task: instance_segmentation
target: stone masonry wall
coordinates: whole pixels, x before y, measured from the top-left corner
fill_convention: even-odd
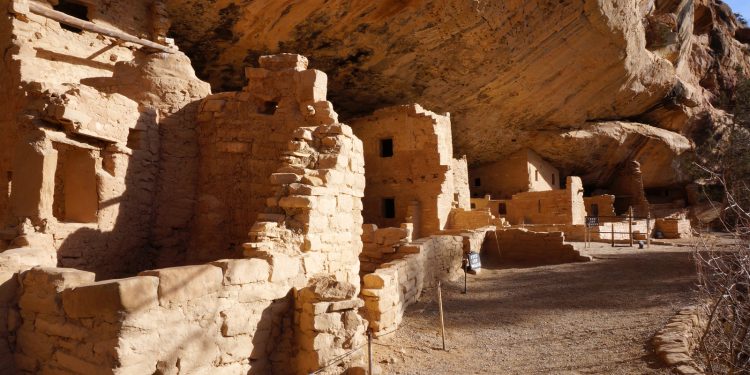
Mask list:
[[[210,96],[203,101],[199,115],[200,168],[198,206],[189,258],[195,263],[221,257],[236,257],[241,255],[241,244],[246,241],[247,230],[267,207],[266,200],[273,197],[279,184],[300,183],[316,187],[322,184],[321,177],[312,175],[304,181],[293,176],[300,169],[292,169],[272,176],[282,165],[281,156],[308,157],[305,142],[313,141],[309,128],[299,140],[289,143],[295,133],[311,119],[323,119],[336,114],[325,98],[327,81],[324,73],[312,70],[276,69],[268,59],[261,59],[261,68],[247,68],[248,86],[241,92],[222,93]],[[332,138],[325,141],[333,148]]]
[[[507,230],[498,230],[495,236],[487,234],[483,250],[497,253],[499,247],[501,259],[508,261],[526,262],[548,264],[556,264],[591,260],[590,258],[581,256],[572,244],[565,244],[565,235],[561,232],[532,232],[525,229],[509,229]]]
[[[616,216],[614,208],[614,204],[615,196],[611,195],[597,195],[599,196],[588,197],[584,197],[584,202],[587,216],[594,216],[592,205],[598,205],[598,216],[602,217],[600,221],[612,220],[612,216]]]
[[[352,126],[355,132],[364,142],[367,186],[363,201],[365,221],[383,227],[396,227],[405,222],[414,222],[417,237],[429,236],[445,228],[455,199],[462,200],[462,187],[454,187],[454,165],[451,127],[449,115],[439,115],[426,110],[417,104],[380,109],[371,116],[353,121]],[[385,217],[384,199],[393,199],[395,203],[395,215],[391,218]],[[381,156],[381,140],[392,140],[392,156]],[[468,205],[464,197],[462,202],[454,205]],[[419,207],[410,212],[415,203]]]
[[[325,101],[325,86],[320,87],[311,80],[298,89],[306,99],[296,107],[308,113],[287,141],[287,151],[280,154],[278,168],[269,176],[274,189],[266,201],[266,207],[250,230],[250,242],[243,245],[247,259],[227,259],[206,264],[145,271],[131,278],[93,282],[93,274],[81,271],[58,269],[36,269],[24,275],[25,288],[21,299],[22,333],[33,339],[21,341],[16,350],[17,365],[26,372],[65,371],[76,374],[191,373],[233,374],[242,373],[309,373],[332,363],[335,358],[360,346],[364,340],[364,324],[355,312],[360,306],[358,257],[361,250],[361,199],[364,187],[362,145],[348,126],[338,123],[330,103]],[[307,60],[297,54],[261,57],[261,65],[276,71],[284,71],[288,79],[284,84],[295,82],[294,76],[309,74],[320,78],[321,72],[307,70]],[[339,374],[357,364],[357,355],[327,370],[329,374]],[[42,306],[24,304],[24,300],[34,301],[39,298],[48,301]]]
[[[471,210],[463,210],[457,209],[452,212],[450,228],[457,229],[469,230],[492,226],[503,227],[505,223],[504,219],[497,218],[491,213],[489,208],[485,209]]]
[[[653,231],[660,231],[664,238],[671,239],[688,238],[692,238],[692,227],[689,219],[681,219],[663,218],[661,219],[655,219]]]
[[[507,201],[507,219],[512,225],[523,224],[584,224],[586,212],[584,204],[582,183],[580,177],[567,177],[566,189],[537,192],[518,193],[511,200]]]
[[[362,234],[363,250],[359,257],[360,263],[360,274],[365,274],[373,272],[383,264],[403,257],[399,252],[400,247],[413,241],[413,226],[410,224],[402,224],[401,228],[379,228],[374,224],[364,224]]]
[[[22,320],[19,312],[18,299],[21,293],[20,274],[36,266],[53,267],[57,264],[56,254],[50,249],[31,248],[26,247],[9,250],[0,254],[0,367],[9,373],[15,373],[15,361],[13,353],[15,348],[19,345],[17,331],[21,324]]]
[[[464,250],[464,238],[457,236],[448,236],[440,235],[421,239],[400,247],[399,252],[405,255],[400,259],[384,264],[376,271],[364,276],[363,281],[362,297],[365,301],[364,315],[375,335],[382,335],[393,331],[398,328],[406,308],[417,301],[423,290],[437,285],[437,281],[443,279],[449,279],[457,275],[461,269]]]
[[[554,190],[560,188],[560,176],[559,171],[532,150],[528,149],[523,149],[499,161],[472,167],[469,171],[471,196],[475,198],[480,198],[489,195],[494,199],[507,199],[515,194],[525,192]]]
[[[189,61],[183,54],[153,53],[139,46],[85,31],[78,32],[65,29],[59,23],[23,10],[22,1],[14,1],[9,28],[2,30],[3,40],[13,41],[4,62],[8,79],[2,81],[2,98],[10,104],[0,120],[0,125],[10,133],[0,159],[4,191],[12,190],[6,204],[0,199],[1,231],[10,233],[5,247],[33,246],[56,248],[60,265],[97,271],[100,278],[133,274],[156,263],[158,243],[163,239],[154,229],[167,225],[175,230],[188,230],[173,220],[156,220],[160,206],[157,197],[163,186],[189,186],[185,181],[173,180],[165,183],[161,172],[173,152],[174,139],[185,140],[185,133],[169,131],[193,122],[192,117],[183,115],[189,103],[209,93],[209,87],[196,78]],[[130,4],[96,0],[85,2],[90,20],[98,25],[133,34],[162,39],[166,30],[155,31],[155,20],[162,16],[147,2]],[[179,193],[180,189],[170,189],[170,202],[190,202],[193,198]],[[31,223],[32,233],[21,231],[21,223]],[[190,163],[183,163],[181,171],[191,171]],[[167,232],[170,241],[177,241],[179,237]],[[51,6],[46,2],[34,1],[43,6]]]
[[[453,159],[453,163],[454,193],[455,194],[454,199],[456,203],[456,207],[462,209],[471,209],[471,195],[469,183],[468,161],[465,155],[459,159]]]

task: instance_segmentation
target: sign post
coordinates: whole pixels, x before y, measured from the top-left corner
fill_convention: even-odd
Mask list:
[[[481,267],[481,261],[480,254],[475,252],[469,252],[464,259],[464,289],[462,294],[467,294],[467,273],[477,274],[477,272]]]

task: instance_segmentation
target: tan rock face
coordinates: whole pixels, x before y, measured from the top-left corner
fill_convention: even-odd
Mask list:
[[[250,2],[242,5],[224,0],[207,6],[204,2],[171,0],[166,2],[175,19],[173,30],[181,46],[189,53],[204,79],[208,79],[214,87],[241,87],[240,70],[257,55],[280,51],[292,51],[309,56],[312,64],[330,75],[330,98],[345,117],[367,113],[387,105],[417,102],[434,111],[452,112],[456,152],[468,155],[471,164],[495,161],[537,141],[533,131],[545,130],[552,137],[567,133],[567,127],[609,119],[626,119],[680,132],[707,125],[699,120],[720,92],[736,83],[736,66],[749,67],[743,45],[732,37],[737,29],[731,12],[706,0],[696,1],[671,0],[658,2],[630,0],[596,1],[523,1],[481,2],[417,0],[409,1],[348,1]],[[549,148],[546,152],[533,147],[554,164],[567,163],[565,148]],[[659,161],[660,175],[673,180],[681,177],[671,168],[665,170]],[[587,164],[596,168],[611,168],[608,162]],[[651,182],[645,172],[646,185],[667,183],[657,179]],[[658,158],[671,159],[675,154],[669,150]],[[652,138],[639,133],[640,142]],[[584,177],[585,184],[597,182]]]

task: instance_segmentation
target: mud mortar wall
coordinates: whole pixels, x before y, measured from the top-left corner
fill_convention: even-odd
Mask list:
[[[565,190],[555,190],[536,192],[530,192],[515,194],[507,203],[507,219],[512,225],[525,224],[583,224],[586,213],[584,203],[582,182],[579,177],[568,177]]]
[[[380,227],[396,227],[405,222],[415,222],[417,237],[429,236],[445,228],[455,197],[464,208],[468,208],[465,187],[455,187],[456,182],[465,183],[466,177],[455,180],[453,172],[466,173],[461,163],[454,160],[450,119],[448,115],[438,115],[414,104],[387,108],[377,111],[370,117],[353,120],[352,127],[357,135],[364,143],[367,185],[363,201],[365,222],[376,224]],[[395,213],[387,218],[385,204],[388,199],[394,200]],[[382,141],[391,140],[391,155],[384,155]],[[460,170],[454,171],[454,166]]]
[[[78,374],[103,373],[129,374],[134,373],[307,373],[323,367],[338,356],[362,344],[365,325],[355,312],[362,304],[359,294],[358,256],[361,251],[361,199],[364,188],[364,165],[362,145],[348,126],[338,123],[330,102],[325,101],[325,74],[308,69],[305,58],[295,55],[264,57],[255,73],[269,78],[269,87],[286,90],[296,82],[301,83],[288,104],[294,103],[293,111],[313,109],[308,115],[285,119],[292,128],[268,173],[265,206],[251,225],[249,242],[243,244],[245,259],[225,259],[204,264],[143,271],[136,277],[95,282],[93,273],[63,269],[35,269],[23,275],[25,289],[20,302],[23,323],[18,334],[31,339],[21,341],[17,349],[17,365],[25,371],[66,371]],[[334,368],[339,374],[356,363],[355,357]],[[202,103],[203,115],[217,98],[213,97]],[[263,98],[265,87],[253,87],[252,94]],[[221,251],[205,252],[205,256],[217,256]],[[209,158],[202,160],[208,164],[217,161]],[[220,111],[207,111],[212,116]]]
[[[27,246],[57,249],[60,265],[96,271],[99,277],[131,275],[174,255],[160,256],[158,252],[171,250],[164,242],[167,237],[174,247],[184,247],[175,231],[188,231],[184,216],[191,219],[194,194],[182,194],[180,189],[168,188],[170,202],[188,202],[181,213],[171,209],[168,204],[158,204],[165,186],[190,186],[189,181],[162,173],[175,154],[175,139],[182,146],[196,138],[188,131],[195,118],[184,108],[191,102],[208,94],[210,88],[195,77],[188,59],[182,54],[148,54],[138,46],[86,31],[66,30],[56,21],[27,12],[5,17],[11,28],[1,30],[13,44],[4,64],[3,95],[9,105],[0,122],[8,132],[0,159],[2,182],[0,190],[1,248]],[[87,1],[87,18],[98,25],[139,36],[164,37],[154,27],[160,16],[147,2],[132,4],[104,1]],[[179,147],[183,157],[196,158],[196,152],[187,147]],[[178,173],[196,173],[186,161]],[[166,225],[172,232],[158,231]]]
[[[399,247],[399,254],[406,254],[402,258],[384,264],[374,272],[363,276],[363,284],[362,297],[365,301],[365,317],[369,322],[369,326],[377,336],[394,331],[400,324],[406,308],[417,301],[423,290],[435,286],[439,280],[449,279],[457,275],[461,269],[461,263],[464,250],[464,238],[457,236],[448,236],[441,235],[420,239]]]

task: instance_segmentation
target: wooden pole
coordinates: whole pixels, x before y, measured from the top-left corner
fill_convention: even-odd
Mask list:
[[[440,323],[441,329],[442,343],[442,347],[444,351],[446,350],[445,339],[444,316],[442,298],[441,285],[441,281],[438,281],[438,299],[439,307]]]
[[[633,225],[633,208],[631,205],[629,208],[629,235],[630,247],[634,247]]]
[[[372,345],[372,332],[369,328],[367,331],[368,345],[368,375],[372,375],[373,374],[372,365],[373,360]]]
[[[138,44],[167,53],[177,53],[175,49],[147,40],[136,37],[125,33],[100,26],[88,21],[83,20],[73,17],[61,12],[48,8],[34,2],[29,2],[29,10],[33,13],[53,20],[62,23],[84,30],[97,33],[127,42]]]
[[[651,227],[650,223],[651,219],[650,211],[647,215],[646,226],[647,224],[646,238],[647,236],[646,242],[647,240],[647,247],[650,248],[651,238]]]
[[[615,236],[614,226],[615,222],[611,222],[610,224],[611,228],[611,246],[614,247],[615,247]]]

